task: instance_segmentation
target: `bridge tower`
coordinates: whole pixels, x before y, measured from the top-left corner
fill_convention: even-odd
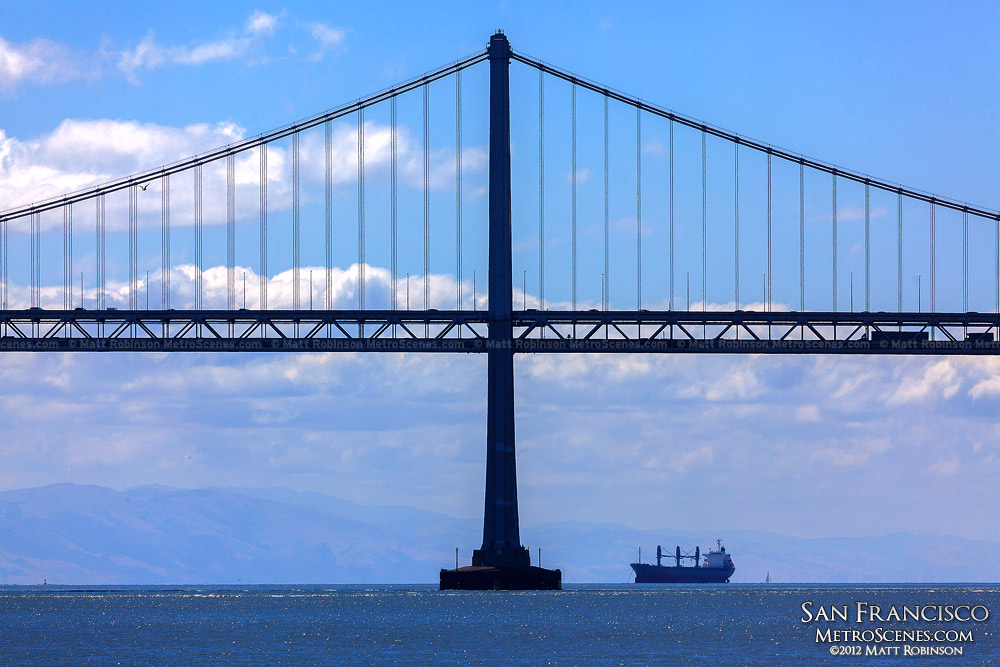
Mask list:
[[[506,36],[499,31],[491,37],[487,51],[490,65],[489,207],[488,403],[486,480],[485,491],[483,544],[473,552],[472,567],[441,570],[441,589],[561,589],[561,571],[532,567],[528,550],[521,544],[519,531],[515,457],[512,281],[510,127],[509,68],[512,51]]]

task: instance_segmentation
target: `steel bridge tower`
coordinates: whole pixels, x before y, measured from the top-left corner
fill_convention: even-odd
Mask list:
[[[472,567],[441,571],[440,588],[447,589],[561,589],[561,571],[531,566],[529,552],[520,542],[516,478],[514,408],[511,199],[509,68],[512,51],[506,36],[499,31],[491,37],[487,51],[490,67],[489,195],[488,340],[488,399],[486,472],[483,541],[481,548],[473,552]]]

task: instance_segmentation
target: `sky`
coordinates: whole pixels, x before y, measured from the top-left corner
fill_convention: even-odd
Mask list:
[[[785,3],[504,3],[258,4],[9,3],[0,8],[0,209],[53,196],[166,163],[310,116],[482,50],[491,32],[502,27],[515,50],[713,125],[850,169],[994,210],[1000,208],[999,9],[992,3]],[[532,355],[515,362],[521,525],[573,519],[679,529],[759,529],[800,536],[848,536],[908,532],[999,539],[1000,365],[995,359],[624,355]],[[486,359],[459,355],[4,354],[0,359],[0,489],[70,481],[122,488],[152,483],[180,486],[279,486],[324,492],[362,503],[403,504],[471,518],[482,512]],[[678,238],[675,301],[690,270],[695,301],[732,304],[732,155],[710,143],[710,215],[723,250],[712,256],[704,296],[696,242],[698,137],[678,131]],[[538,74],[512,67],[516,299],[538,306]],[[430,305],[446,307],[455,294],[454,83],[433,87],[429,162],[433,245]],[[463,73],[463,304],[482,299],[485,279],[485,76],[481,66]],[[568,87],[545,81],[546,292],[549,305],[568,302]],[[612,111],[612,302],[634,305],[635,111]],[[666,126],[644,118],[639,146],[643,172],[644,307],[669,304],[666,258]],[[581,307],[600,304],[600,102],[581,94],[580,101]],[[423,297],[417,235],[423,208],[420,93],[400,100],[400,274],[412,272],[415,306]],[[356,118],[334,124],[336,204],[337,238],[331,300],[340,307],[353,303],[357,195]],[[741,155],[742,302],[760,304],[762,279],[762,164]],[[792,308],[797,300],[798,175],[776,171],[776,303]],[[288,304],[289,146],[282,143],[269,153],[274,235],[267,278],[272,307]],[[373,240],[386,230],[389,120],[382,107],[365,116],[367,215]],[[817,308],[829,306],[828,184],[809,179],[807,300]],[[237,161],[237,266],[248,275],[250,306],[257,298],[256,156]],[[225,301],[223,171],[206,170],[206,303]],[[321,133],[303,136],[305,268],[323,267],[320,235],[322,168]],[[873,211],[877,256],[873,310],[895,308],[895,198],[875,196]],[[190,183],[172,183],[175,242],[171,297],[176,305],[192,298]],[[916,309],[918,278],[927,281],[926,213],[906,203],[904,302]],[[993,229],[973,220],[971,297],[979,310],[994,310]],[[858,236],[861,191],[842,189],[841,301],[860,274]],[[159,305],[159,193],[140,206],[140,266],[151,268],[150,299]],[[940,213],[939,304],[956,306],[958,218]],[[44,300],[61,303],[61,215],[43,217]],[[109,199],[112,301],[124,299],[121,205]],[[77,211],[76,261],[92,300],[93,234],[91,211]],[[368,242],[371,305],[389,300],[386,243]],[[13,233],[11,251],[26,246],[26,235]]]

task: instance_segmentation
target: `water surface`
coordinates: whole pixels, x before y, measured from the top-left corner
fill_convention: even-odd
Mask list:
[[[431,585],[385,586],[23,587],[0,587],[0,665],[140,665],[718,665],[1000,665],[997,616],[1000,612],[1000,586],[958,585],[642,585],[569,585],[561,592],[441,592]],[[815,643],[816,630],[873,627],[912,629],[956,628],[972,630],[974,642],[950,644],[964,647],[964,655],[945,657],[886,657],[830,655],[830,643]],[[986,623],[802,623],[804,601],[822,605],[854,605],[858,600],[881,605],[985,605],[992,613]]]

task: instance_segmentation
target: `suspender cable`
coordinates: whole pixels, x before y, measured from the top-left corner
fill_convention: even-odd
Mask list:
[[[707,294],[707,133],[703,128],[702,133],[702,268],[702,286],[703,310],[707,310],[707,303],[708,299]]]
[[[740,310],[740,252],[739,217],[739,143],[735,141],[734,146],[734,241],[734,269],[735,309]]]
[[[962,279],[962,294],[963,312],[968,312],[969,308],[968,295],[968,276],[969,254],[969,237],[968,216],[968,212],[963,212],[963,259],[962,268],[963,272]]]
[[[767,222],[766,226],[767,246],[767,310],[770,311],[773,300],[772,281],[772,155],[768,151],[767,158]]]
[[[577,89],[576,85],[572,83],[571,88],[571,200],[571,281],[572,310],[576,311],[577,305],[577,122],[576,99]]]
[[[870,187],[867,181],[865,184],[865,312],[870,312]]]
[[[171,263],[170,240],[170,174],[165,174],[161,179],[161,305],[163,309],[170,309],[170,277]]]
[[[673,310],[675,291],[675,257],[674,234],[674,123],[670,119],[669,124],[669,162],[668,166],[669,178],[669,288],[670,295],[669,300],[669,309]]]
[[[260,242],[260,250],[259,266],[260,270],[259,281],[259,307],[262,311],[267,309],[267,284],[268,280],[267,257],[267,248],[268,244],[267,233],[267,184],[268,178],[267,155],[268,151],[267,144],[262,144],[259,149],[260,168],[259,183],[260,191],[259,220]]]
[[[292,137],[292,223],[291,227],[292,237],[292,308],[297,311],[300,307],[300,168],[300,135],[296,132]]]
[[[800,251],[800,312],[805,310],[805,220],[804,209],[805,205],[804,188],[804,163],[800,162],[800,221],[799,229]]]
[[[358,111],[358,247],[358,301],[359,309],[364,309],[365,303],[365,190],[364,115],[364,108]]]
[[[69,204],[64,209],[64,277],[65,281],[64,292],[64,307],[68,309],[73,308],[72,286],[73,288],[73,205]]]
[[[539,308],[544,310],[544,73],[539,70],[538,107],[539,147],[538,145],[539,159],[538,185],[539,223],[539,257],[538,261],[539,281]]]
[[[930,208],[930,312],[936,312],[936,205],[932,200]]]
[[[832,287],[833,311],[836,312],[838,308],[837,290],[838,286],[837,282],[838,278],[837,270],[838,250],[837,225],[838,221],[837,208],[837,176],[835,172],[832,176],[832,271],[833,283]]]
[[[463,246],[462,231],[463,222],[462,217],[463,200],[462,153],[462,95],[461,70],[456,75],[456,277],[456,308],[461,310],[463,298],[462,253]]]
[[[391,202],[390,211],[391,293],[391,304],[393,309],[398,308],[397,289],[397,258],[398,254],[397,237],[397,214],[398,210],[397,191],[397,111],[396,100],[394,96],[390,103],[391,116],[390,157],[390,178]]]
[[[227,286],[228,308],[233,311],[236,307],[235,259],[235,156],[230,154],[227,158]]]
[[[423,279],[424,309],[430,308],[429,296],[430,292],[429,276],[430,272],[430,188],[429,184],[430,168],[429,164],[430,142],[430,129],[429,86],[425,85],[423,89],[423,201],[424,209],[423,228],[424,262]]]
[[[996,289],[995,291],[996,299],[995,312],[1000,313],[1000,220],[999,218],[995,226],[995,285]]]
[[[900,192],[897,199],[897,244],[898,248],[897,265],[897,308],[898,312],[902,312],[903,306],[903,225],[902,202],[902,193]]]
[[[96,235],[96,293],[95,304],[97,309],[104,309],[104,267],[105,235],[104,231],[105,225],[105,202],[104,195],[100,195],[95,199],[96,213],[95,221]]]
[[[2,303],[0,303],[4,310],[7,310],[7,221],[3,220],[3,228],[0,232],[0,279],[3,283],[0,287],[3,287],[3,294],[0,294]]]
[[[203,305],[203,228],[202,224],[203,194],[202,165],[198,164],[193,170],[194,190],[194,207],[195,241],[196,282],[195,299],[195,309],[202,309]]]
[[[7,235],[8,221],[4,220],[2,223],[2,234],[0,234],[0,241],[2,241],[2,253],[0,253],[0,260],[2,260],[2,267],[0,267],[0,278],[2,278],[2,307],[5,311],[8,307],[7,301],[8,289],[7,279],[8,273],[8,239]]]
[[[30,302],[32,307],[39,307],[39,268],[40,253],[38,252],[39,240],[39,231],[40,225],[39,220],[40,214],[36,213],[32,213],[29,218],[30,224]]]
[[[327,310],[332,309],[333,287],[332,283],[333,279],[333,171],[332,138],[332,123],[328,121],[324,123],[325,189],[324,195],[325,205],[324,231],[325,249],[325,292],[324,303]]]
[[[133,186],[129,188],[129,214],[128,218],[129,228],[128,248],[129,256],[128,260],[129,270],[129,308],[135,311],[138,307],[138,278],[137,255],[137,188]]]
[[[642,304],[642,214],[641,161],[641,110],[637,107],[636,114],[636,232],[637,270],[637,309],[641,310]]]
[[[605,309],[610,309],[610,295],[609,285],[610,281],[609,264],[610,219],[609,210],[609,144],[608,97],[604,95],[604,275],[602,290],[602,298]]]

